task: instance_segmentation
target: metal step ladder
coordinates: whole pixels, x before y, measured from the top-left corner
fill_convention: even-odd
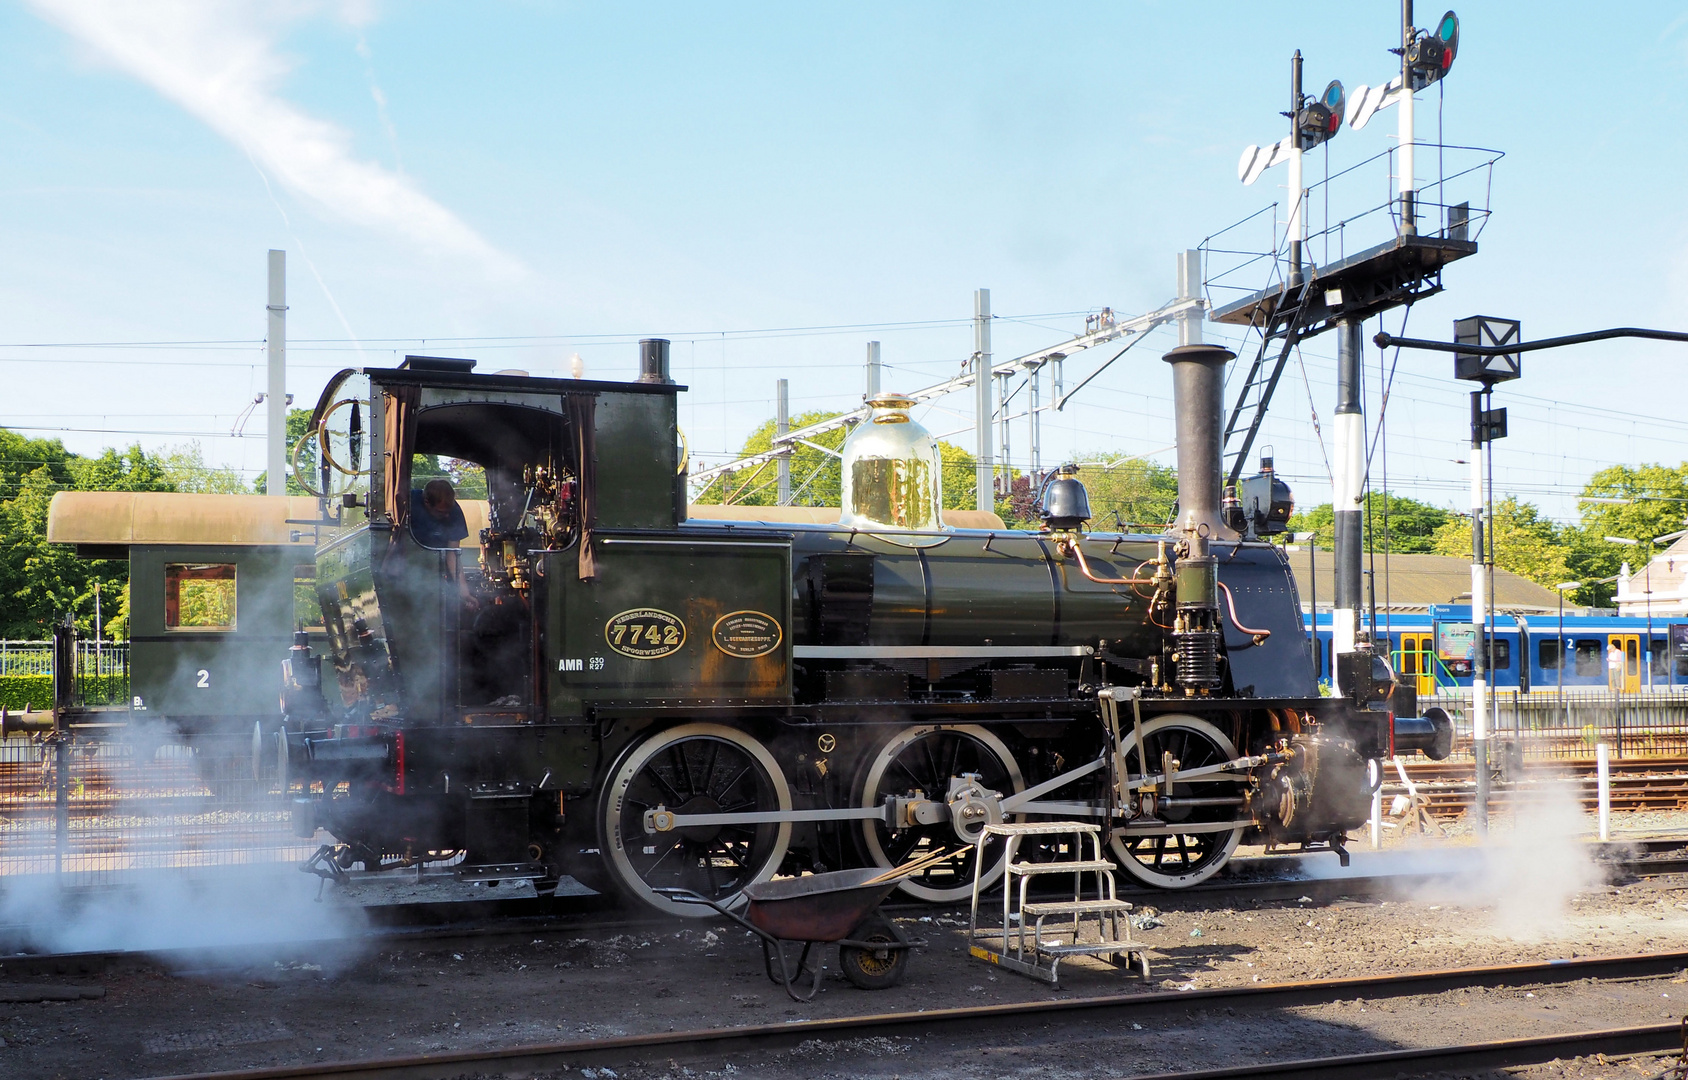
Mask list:
[[[969,936],[971,956],[1057,985],[1060,960],[1073,955],[1094,956],[1150,977],[1148,955],[1131,939],[1130,903],[1117,898],[1113,873],[1114,865],[1101,851],[1101,826],[1083,821],[988,824],[977,841]],[[986,846],[999,837],[1005,844],[1000,927],[981,927],[979,923]],[[1072,875],[1072,899],[1049,902],[1028,900],[1028,887],[1034,879],[1060,874]],[[1071,858],[1048,861],[1021,861],[1021,843],[1027,837],[1056,839],[1065,837]],[[1094,918],[1095,935],[1085,932]],[[1093,877],[1093,888],[1087,889],[1085,878]],[[1060,925],[1045,925],[1053,917]]]
[[[1224,481],[1226,487],[1236,484],[1241,475],[1289,358],[1307,329],[1320,320],[1324,308],[1311,302],[1315,274],[1310,267],[1301,283],[1285,285],[1278,303],[1266,318],[1257,352],[1234,402],[1222,438],[1223,456],[1228,460]]]

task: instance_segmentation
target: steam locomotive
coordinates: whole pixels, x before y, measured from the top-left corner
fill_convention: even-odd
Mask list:
[[[315,579],[329,644],[321,658],[301,636],[283,665],[283,722],[253,734],[260,765],[281,770],[301,835],[330,831],[318,871],[456,860],[459,878],[531,880],[543,892],[565,875],[666,912],[695,914],[657,891],[678,885],[720,900],[773,875],[881,865],[973,844],[988,822],[1085,818],[1106,824],[1112,856],[1136,880],[1173,889],[1208,879],[1248,834],[1273,845],[1343,853],[1344,833],[1367,820],[1378,759],[1418,749],[1446,755],[1452,732],[1444,715],[1422,718],[1380,654],[1344,655],[1337,697],[1321,697],[1308,656],[1293,579],[1269,536],[1288,521],[1290,491],[1268,472],[1221,504],[1219,422],[1225,350],[1191,345],[1169,352],[1178,409],[1180,516],[1164,536],[1087,532],[1088,498],[1070,469],[1046,485],[1042,531],[1006,529],[995,516],[944,512],[937,447],[896,396],[877,397],[842,449],[842,505],[832,521],[778,507],[756,508],[757,519],[687,520],[686,464],[665,340],[642,342],[639,380],[622,383],[474,373],[472,361],[410,356],[397,368],[346,370],[330,382],[312,416],[312,485],[319,495]],[[418,542],[410,470],[414,454],[446,455],[484,466],[490,507],[476,565]],[[916,898],[953,901],[1002,873],[1000,856],[970,848],[904,882]]]

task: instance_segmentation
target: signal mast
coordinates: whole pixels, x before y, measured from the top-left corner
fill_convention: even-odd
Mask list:
[[[1459,20],[1452,10],[1444,14],[1433,32],[1413,26],[1413,0],[1403,0],[1399,73],[1379,87],[1359,86],[1348,99],[1339,80],[1332,80],[1317,100],[1302,95],[1300,50],[1292,57],[1290,133],[1269,147],[1247,146],[1238,162],[1238,178],[1247,186],[1276,164],[1288,164],[1288,209],[1283,237],[1289,266],[1282,282],[1213,310],[1213,321],[1256,327],[1263,331],[1259,351],[1231,413],[1225,436],[1227,455],[1233,458],[1226,482],[1235,484],[1266,413],[1266,406],[1291,353],[1300,341],[1334,328],[1338,342],[1333,474],[1335,531],[1335,600],[1332,618],[1332,678],[1339,692],[1357,683],[1358,665],[1370,665],[1370,645],[1359,632],[1362,597],[1362,501],[1366,475],[1364,425],[1360,397],[1361,328],[1366,319],[1441,291],[1441,267],[1477,252],[1477,243],[1467,237],[1466,208],[1448,207],[1447,222],[1426,232],[1420,228],[1421,205],[1415,171],[1414,94],[1448,75],[1459,46]],[[1344,124],[1361,130],[1381,108],[1398,107],[1398,194],[1392,207],[1396,233],[1391,240],[1322,266],[1310,264],[1305,208],[1308,192],[1302,173],[1303,152],[1330,141]],[[1476,729],[1479,776],[1486,770],[1486,724],[1478,719]],[[1472,713],[1480,717],[1484,708],[1483,669],[1477,666]]]

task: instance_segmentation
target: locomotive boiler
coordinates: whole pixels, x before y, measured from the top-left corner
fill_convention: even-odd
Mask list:
[[[1268,536],[1288,519],[1288,489],[1270,475],[1247,482],[1227,513],[1221,499],[1219,422],[1225,350],[1191,345],[1169,352],[1178,413],[1179,513],[1160,536],[1089,531],[1086,491],[1068,469],[1046,484],[1041,531],[1007,529],[992,515],[944,511],[937,447],[897,396],[877,397],[842,449],[842,506],[836,511],[689,507],[667,341],[644,341],[639,380],[625,383],[474,374],[472,362],[412,356],[397,368],[341,372],[323,392],[310,428],[319,448],[316,584],[330,644],[320,659],[302,639],[284,664],[284,721],[254,735],[260,762],[283,771],[300,834],[332,833],[318,865],[377,868],[450,860],[464,879],[531,878],[542,891],[566,875],[665,911],[694,913],[657,892],[678,885],[721,900],[773,875],[901,862],[973,843],[988,822],[1049,818],[1099,820],[1119,865],[1140,881],[1175,889],[1210,878],[1248,833],[1274,845],[1341,852],[1346,831],[1367,820],[1378,758],[1448,742],[1446,718],[1422,719],[1379,655],[1344,656],[1337,696],[1322,696],[1309,658],[1293,578]],[[463,459],[485,468],[490,511],[476,548],[421,544],[410,470],[417,454]],[[1002,868],[971,850],[904,883],[915,897],[955,901]],[[333,679],[341,705],[326,706],[322,680]]]

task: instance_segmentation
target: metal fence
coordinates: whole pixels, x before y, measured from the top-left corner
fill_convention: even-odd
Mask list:
[[[1568,689],[1562,692],[1547,689],[1524,694],[1513,689],[1493,692],[1495,713],[1490,716],[1490,737],[1494,742],[1512,744],[1512,752],[1528,760],[1592,757],[1598,743],[1606,743],[1617,757],[1688,757],[1688,689],[1659,690],[1619,695],[1599,689]],[[1420,710],[1439,705],[1454,719],[1457,737],[1454,759],[1469,760],[1472,723],[1469,694],[1420,696]]]
[[[209,868],[303,860],[317,845],[293,836],[285,797],[274,780],[253,780],[250,737],[233,736],[172,738],[137,731],[91,739],[69,734],[0,739],[0,892],[32,875],[51,875],[64,885],[113,885],[139,871],[195,872]]]

